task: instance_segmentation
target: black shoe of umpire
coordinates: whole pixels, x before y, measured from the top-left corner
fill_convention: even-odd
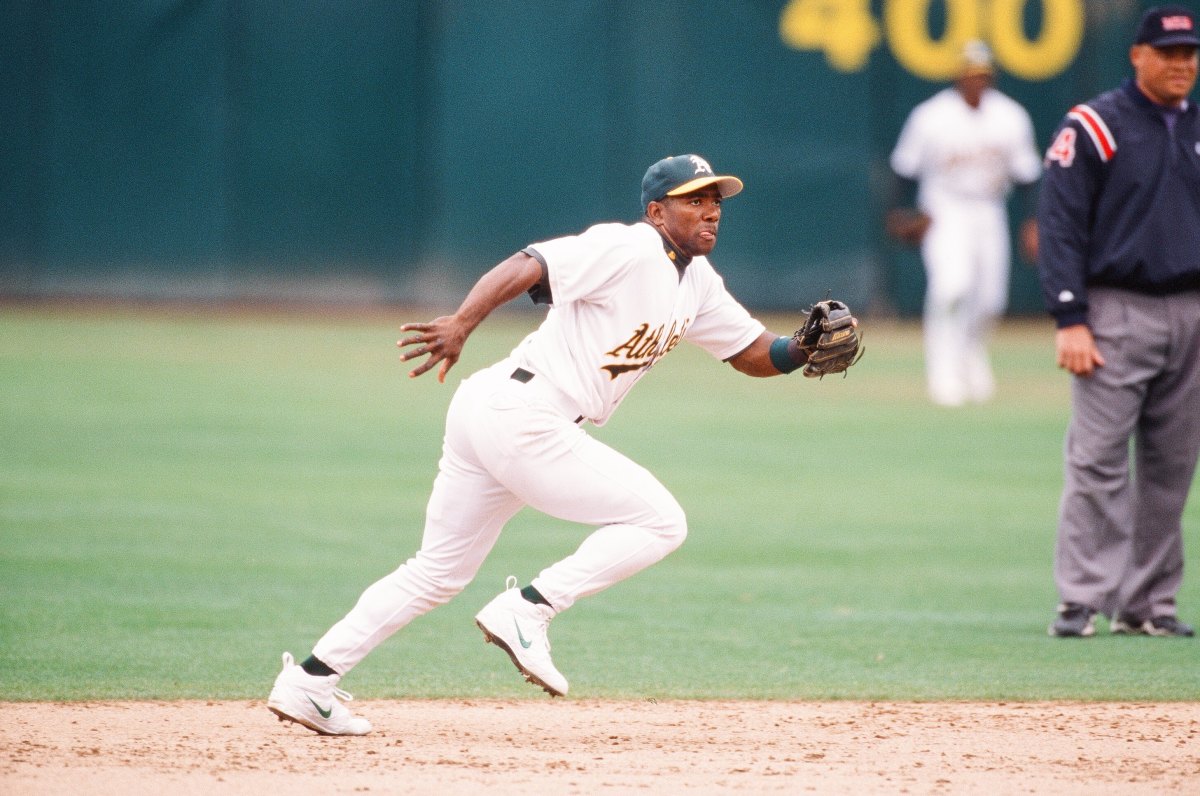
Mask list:
[[[1113,619],[1110,628],[1111,633],[1118,635],[1144,635],[1167,637],[1194,637],[1194,630],[1191,626],[1179,621],[1175,616],[1163,616],[1142,620],[1126,615],[1119,615]]]
[[[1089,637],[1094,635],[1096,611],[1090,607],[1075,603],[1066,602],[1058,606],[1058,615],[1048,629],[1048,634],[1053,637]]]

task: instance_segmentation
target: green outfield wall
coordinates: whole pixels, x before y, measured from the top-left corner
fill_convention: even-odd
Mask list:
[[[715,260],[735,293],[756,309],[785,309],[831,292],[857,305],[910,314],[919,311],[924,280],[916,255],[889,245],[879,230],[889,151],[909,108],[947,83],[960,42],[978,36],[992,43],[1001,71],[998,84],[1030,109],[1042,147],[1066,107],[1120,81],[1128,73],[1127,46],[1144,3],[1127,0],[734,0],[724,2],[432,0],[323,2],[10,0],[0,6],[0,110],[5,138],[0,154],[0,296],[80,295],[202,298],[277,297],[452,302],[480,272],[527,242],[577,231],[593,221],[636,218],[639,180],[647,164],[667,154],[697,152],[746,181],[747,191],[729,204]],[[1012,312],[1039,312],[1035,273],[1018,262],[1013,269]]]

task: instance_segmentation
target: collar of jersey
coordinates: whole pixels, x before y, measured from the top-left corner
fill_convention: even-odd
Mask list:
[[[647,222],[643,222],[652,228],[659,236],[662,242],[664,252],[668,258],[677,268],[681,273],[689,265],[693,258],[689,257],[655,227]]]

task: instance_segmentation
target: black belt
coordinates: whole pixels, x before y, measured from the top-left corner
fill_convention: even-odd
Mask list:
[[[510,376],[511,379],[523,383],[528,383],[537,375],[523,368],[517,367]],[[585,418],[581,415],[573,421],[577,425],[581,423]]]

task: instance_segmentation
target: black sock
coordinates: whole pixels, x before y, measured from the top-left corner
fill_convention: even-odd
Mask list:
[[[550,606],[549,601],[538,591],[531,585],[524,587],[521,591],[521,595],[525,600],[535,604],[542,604]]]
[[[337,673],[323,662],[311,655],[307,659],[300,664],[303,670],[307,673],[314,676],[329,676]]]

